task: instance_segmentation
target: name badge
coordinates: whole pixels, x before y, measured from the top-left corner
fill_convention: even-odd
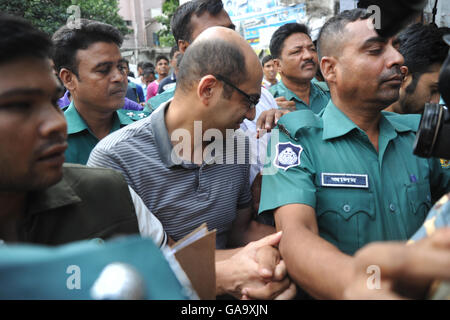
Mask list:
[[[351,174],[329,173],[321,173],[321,185],[325,187],[337,187],[360,188],[369,188],[368,174]]]

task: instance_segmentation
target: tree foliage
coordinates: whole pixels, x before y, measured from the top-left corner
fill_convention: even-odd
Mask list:
[[[171,47],[175,45],[175,40],[172,34],[170,27],[170,22],[174,13],[179,5],[179,0],[166,0],[162,7],[162,11],[163,15],[155,17],[155,20],[162,24],[164,26],[157,33],[161,47]]]
[[[84,18],[104,22],[112,25],[119,29],[123,35],[133,32],[127,27],[125,22],[119,14],[118,1],[116,0],[49,0],[9,0],[0,2],[0,12],[4,12],[23,17],[29,21],[35,26],[51,35],[60,27],[67,23],[69,17],[74,15],[76,11],[68,11],[70,6],[74,5],[79,7],[80,18]]]

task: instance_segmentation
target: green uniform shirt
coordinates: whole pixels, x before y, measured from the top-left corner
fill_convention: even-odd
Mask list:
[[[298,110],[310,110],[317,114],[326,106],[330,99],[330,95],[329,90],[324,90],[328,87],[321,85],[323,86],[319,86],[316,82],[311,81],[310,99],[310,104],[308,105],[302,100],[294,93],[285,86],[281,79],[277,84],[273,85],[269,90],[275,98],[282,96],[286,98],[286,100],[295,101],[297,111]]]
[[[351,254],[369,242],[392,240],[407,240],[416,232],[424,221],[432,202],[432,196],[436,199],[450,189],[450,170],[442,168],[438,159],[419,158],[412,154],[413,144],[420,117],[416,115],[398,115],[393,113],[383,112],[380,121],[379,152],[376,151],[365,133],[342,112],[331,101],[320,115],[304,111],[298,111],[287,114],[279,120],[280,136],[279,142],[270,147],[268,151],[271,161],[264,169],[260,208],[260,212],[277,208],[286,204],[299,203],[309,205],[315,209],[320,235],[346,253]],[[271,174],[273,169],[278,169],[275,174]]]
[[[92,150],[100,140],[92,133],[92,132],[76,109],[73,100],[68,107],[63,108],[64,114],[67,121],[68,133],[68,148],[65,153],[65,161],[68,163],[86,164]],[[114,120],[110,133],[111,133],[137,120],[147,117],[150,113],[143,111],[135,111],[120,109],[114,113]]]

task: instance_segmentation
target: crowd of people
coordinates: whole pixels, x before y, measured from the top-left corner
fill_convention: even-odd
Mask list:
[[[158,287],[163,282],[174,283],[171,291],[147,296],[153,299],[191,297],[185,290],[188,285],[165,250],[203,224],[216,231],[215,271],[217,296],[226,299],[287,299],[430,298],[437,280],[450,280],[450,245],[449,214],[450,170],[445,159],[419,158],[411,152],[424,104],[428,102],[439,103],[438,78],[441,67],[449,52],[442,38],[450,29],[420,23],[412,24],[391,38],[380,37],[368,20],[372,16],[364,9],[347,10],[326,21],[315,44],[306,25],[291,22],[277,28],[270,41],[270,54],[260,60],[248,42],[238,33],[220,0],[191,0],[178,7],[170,24],[176,43],[169,56],[138,64],[138,79],[130,77],[129,64],[120,53],[123,37],[117,29],[103,22],[81,19],[79,28],[63,26],[50,37],[18,17],[0,15],[0,207],[0,283],[7,283],[11,290],[0,290],[0,298],[67,297],[65,284],[37,285],[38,280],[53,276],[47,272],[33,282],[18,281],[17,260],[26,264],[21,272],[32,272],[35,260],[51,261],[52,253],[39,251],[42,245],[60,247],[66,262],[73,258],[73,246],[78,244],[77,259],[86,252],[85,268],[96,275],[95,267],[120,259],[134,265],[138,254],[152,267],[140,269],[147,280],[155,269],[159,270],[160,278],[145,285]],[[381,285],[375,289],[367,286],[367,267],[375,265],[381,270]],[[94,250],[83,241],[94,239],[107,242]],[[123,250],[116,249],[118,236],[125,236]],[[37,250],[28,260],[31,249]]]

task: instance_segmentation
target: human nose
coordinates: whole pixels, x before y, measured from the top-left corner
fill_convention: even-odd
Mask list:
[[[127,77],[127,75],[125,69],[118,67],[114,70],[113,69],[112,81],[115,82],[124,82]]]
[[[303,56],[303,60],[312,60],[314,58],[314,54],[311,50],[307,48],[307,49],[304,50]]]
[[[388,46],[387,54],[388,54],[387,60],[388,62],[388,68],[390,68],[395,65],[402,66],[404,63],[404,58],[402,54],[394,47],[393,47],[391,42]]]
[[[50,105],[45,108],[45,111],[41,112],[42,119],[41,124],[39,128],[41,136],[46,137],[50,136],[56,133],[65,137],[67,133],[67,123],[62,111],[57,107]]]

